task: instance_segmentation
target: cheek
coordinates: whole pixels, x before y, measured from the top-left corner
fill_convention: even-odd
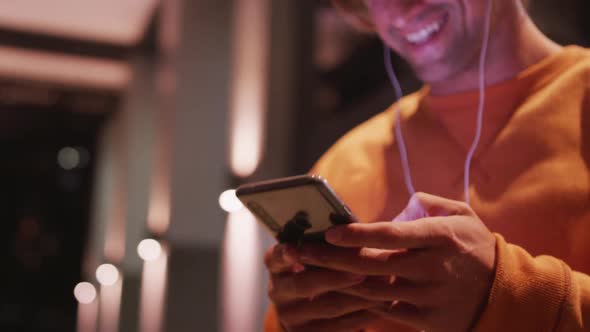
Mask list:
[[[377,24],[377,32],[381,40],[386,44],[392,49],[398,53],[403,53],[403,42],[397,34],[391,33],[389,24]]]

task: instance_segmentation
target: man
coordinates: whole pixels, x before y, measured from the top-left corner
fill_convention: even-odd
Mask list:
[[[474,136],[478,100],[479,59],[486,23],[486,0],[342,0],[334,2],[356,22],[376,32],[387,45],[407,60],[426,86],[347,134],[324,155],[311,172],[324,176],[364,223],[333,227],[325,236],[330,245],[276,246],[267,251],[266,263],[271,275],[269,294],[273,303],[266,322],[266,331],[541,331],[590,331],[590,99],[590,51],[574,46],[562,47],[549,40],[532,23],[522,3],[516,0],[493,0],[486,68],[486,97],[483,133],[471,167],[469,194],[471,205],[463,204],[463,163]],[[401,124],[415,188],[423,193],[408,197],[394,127]],[[401,110],[401,123],[396,123],[395,107]],[[390,222],[395,215],[408,222]]]

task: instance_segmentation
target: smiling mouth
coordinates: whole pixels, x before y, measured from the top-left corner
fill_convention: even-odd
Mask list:
[[[443,16],[438,20],[429,24],[417,31],[410,33],[406,34],[405,37],[406,41],[413,45],[420,45],[425,43],[432,39],[443,27],[446,22],[448,18],[448,14]]]

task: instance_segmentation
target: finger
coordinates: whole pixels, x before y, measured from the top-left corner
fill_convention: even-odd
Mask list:
[[[407,206],[403,209],[401,213],[392,220],[395,222],[399,222],[412,221],[424,218],[428,216],[428,212],[426,210],[422,205],[419,199],[417,199],[415,194],[409,201]]]
[[[434,195],[423,193],[416,193],[411,198],[407,206],[402,213],[406,218],[411,218],[406,220],[415,220],[429,216],[433,217],[438,216],[465,215],[471,215],[471,210],[465,202],[452,200]]]
[[[369,300],[380,302],[390,302],[399,301],[409,303],[419,307],[427,306],[430,304],[434,287],[432,284],[426,284],[417,282],[402,278],[395,278],[393,282],[390,282],[389,278],[377,277],[372,277],[359,284],[353,286],[339,291],[342,293],[359,297]]]
[[[330,244],[341,247],[364,247],[384,249],[401,249],[424,248],[435,247],[447,243],[449,234],[449,225],[445,221],[445,217],[432,217],[405,223],[384,222],[370,223],[355,223],[347,225],[334,227],[328,230],[325,237]]]
[[[295,254],[295,249],[289,245],[281,244],[277,244],[266,251],[264,260],[266,266],[270,273],[274,273],[293,272],[293,271],[297,272],[301,271],[302,267],[297,261]]]
[[[441,277],[441,260],[439,251],[435,250],[425,250],[396,251],[367,248],[354,248],[322,247],[306,246],[298,249],[298,260],[307,265],[362,275],[373,276],[387,276],[394,275],[418,281],[437,280]]]
[[[363,310],[348,314],[337,318],[326,320],[319,320],[289,329],[290,332],[356,332],[365,328],[379,318],[379,316],[368,311]]]
[[[332,270],[320,269],[307,269],[305,272],[294,274],[289,273],[272,275],[269,290],[269,296],[274,302],[289,301],[295,299],[307,298],[314,297],[327,292],[350,287],[362,282],[366,277],[361,275],[346,273]]]
[[[386,320],[403,323],[423,331],[430,311],[426,309],[420,309],[413,305],[402,302],[398,302],[393,304],[370,309],[370,311]]]
[[[283,305],[276,305],[277,313],[285,325],[290,326],[298,326],[316,320],[331,319],[343,316],[355,312],[384,305],[382,303],[378,303],[371,301],[348,295],[336,293],[326,293],[310,300],[302,300]]]

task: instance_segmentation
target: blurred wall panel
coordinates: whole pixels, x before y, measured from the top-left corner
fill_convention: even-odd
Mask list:
[[[118,266],[124,277],[120,295],[121,309],[120,315],[110,314],[113,318],[120,317],[119,331],[135,331],[137,327],[142,265],[136,249],[139,242],[147,236],[146,225],[151,181],[153,157],[155,119],[154,114],[156,106],[154,72],[155,62],[152,56],[139,55],[130,60],[132,71],[132,78],[125,93],[120,111],[113,115],[103,129],[100,143],[101,149],[95,183],[92,230],[85,267],[85,274],[89,280],[94,279],[94,271],[102,262],[107,261]]]
[[[228,99],[230,5],[229,1],[211,0],[199,0],[197,1],[183,1],[182,11],[183,15],[177,62],[178,85],[175,101],[174,141],[172,163],[172,223],[167,237],[176,245],[217,247],[222,237],[222,214],[217,205],[217,197],[226,185],[225,155]]]
[[[164,331],[217,331],[217,314],[218,304],[217,291],[219,275],[219,248],[223,233],[224,217],[217,203],[218,194],[227,186],[226,157],[225,153],[229,83],[230,25],[231,2],[224,0],[192,0],[179,2],[181,17],[177,20],[178,42],[172,58],[165,60],[172,62],[175,79],[174,92],[160,101],[173,116],[171,125],[173,145],[169,145],[171,156],[171,175],[170,226],[165,237],[170,247],[168,285]]]

